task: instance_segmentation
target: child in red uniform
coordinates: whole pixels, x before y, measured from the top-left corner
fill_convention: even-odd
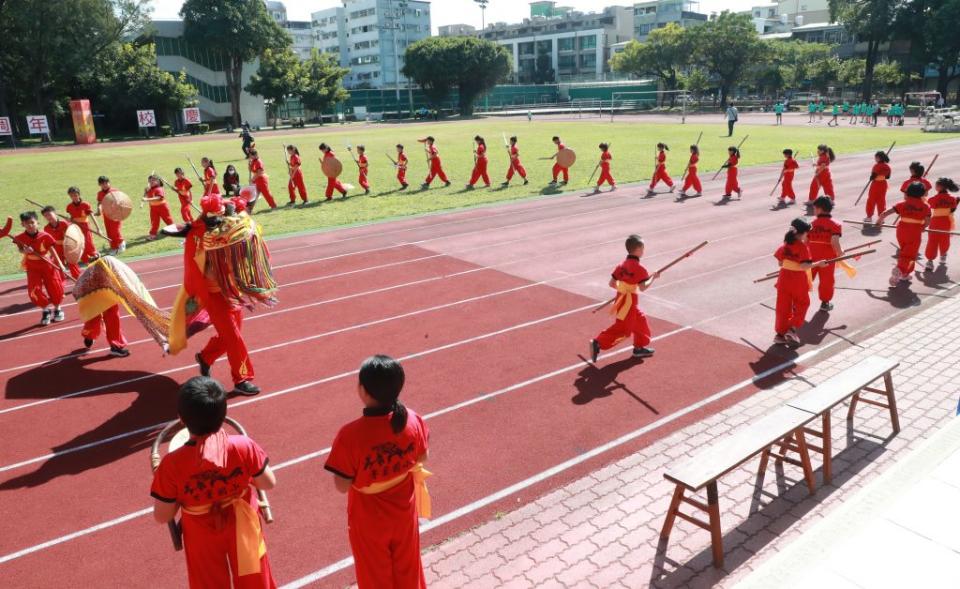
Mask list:
[[[793,182],[796,170],[800,167],[793,155],[793,149],[783,149],[784,160],[782,174],[782,179],[781,194],[778,202],[778,206],[786,206],[788,203],[787,199],[790,199],[789,204],[795,204],[796,200],[796,195],[793,186]]]
[[[426,587],[421,561],[418,516],[430,518],[429,498],[423,480],[431,474],[422,468],[428,456],[429,431],[422,418],[398,401],[405,379],[404,371],[399,362],[387,356],[377,355],[366,359],[360,367],[358,393],[364,408],[362,417],[342,427],[334,440],[324,468],[333,474],[336,490],[348,494],[347,510],[349,539],[354,557],[357,582],[360,589],[410,589]]]
[[[529,184],[526,171],[520,161],[519,152],[517,145],[518,139],[515,135],[509,138],[509,144],[508,152],[510,159],[510,167],[506,175],[506,181],[502,183],[502,186],[508,186],[515,173],[519,175],[523,180],[524,185]]]
[[[308,202],[307,191],[301,166],[302,162],[298,148],[292,145],[286,147],[288,155],[288,166],[289,180],[288,185],[289,201],[287,207],[295,204],[297,191],[304,205]]]
[[[474,139],[476,146],[474,151],[475,161],[475,165],[471,175],[470,181],[466,186],[467,189],[473,189],[475,184],[482,178],[486,187],[490,188],[490,179],[487,171],[488,163],[488,159],[486,153],[486,149],[485,139],[477,134]]]
[[[247,436],[227,434],[222,426],[227,410],[227,394],[218,382],[206,377],[193,377],[180,387],[177,414],[191,436],[184,445],[163,457],[154,475],[150,493],[154,499],[153,514],[158,523],[165,524],[174,519],[179,509],[182,513],[181,523],[190,589],[272,589],[276,588],[264,540],[255,489],[269,490],[275,487],[276,479],[263,448]]]
[[[889,282],[891,286],[897,286],[901,281],[909,282],[919,253],[924,229],[929,225],[931,218],[931,208],[923,199],[926,190],[924,185],[919,182],[913,182],[907,187],[904,200],[885,211],[878,217],[877,225],[882,224],[884,219],[896,213],[901,217],[896,234],[899,246],[898,264],[893,268]]]
[[[814,176],[811,182],[808,199],[808,203],[812,204],[818,196],[821,187],[825,195],[833,199],[835,197],[829,165],[835,160],[835,154],[833,149],[824,144],[817,146],[818,157],[815,167]]]
[[[892,173],[889,163],[890,159],[884,151],[879,151],[875,153],[875,164],[871,170],[869,191],[866,206],[866,216],[863,220],[868,223],[872,223],[874,211],[878,214],[886,209],[886,195],[888,187],[888,180]]]
[[[690,156],[687,168],[687,174],[680,195],[681,199],[687,197],[686,191],[692,187],[696,191],[691,197],[698,197],[702,195],[702,186],[698,174],[699,149],[698,145],[690,145]]]
[[[89,224],[89,218],[93,213],[92,207],[87,203],[82,201],[79,188],[75,187],[69,187],[68,192],[71,202],[67,205],[66,210],[67,214],[71,217],[71,222],[77,225],[82,229],[85,238],[84,249],[79,262],[85,263],[98,256]]]
[[[406,174],[408,162],[408,159],[404,152],[404,147],[401,143],[396,145],[397,155],[397,159],[395,165],[397,172],[396,178],[401,185],[400,190],[405,190],[409,185],[406,181]]]
[[[332,195],[335,190],[340,193],[342,199],[347,197],[347,191],[337,177],[327,177],[328,182],[325,193],[326,200],[328,201],[332,200]],[[331,148],[325,143],[321,143],[319,146],[319,150],[323,153],[323,159],[335,158],[335,155]]]
[[[633,234],[626,239],[625,247],[628,254],[625,260],[613,270],[609,286],[617,291],[612,311],[616,318],[616,322],[590,342],[590,350],[592,362],[596,363],[601,351],[612,348],[628,336],[633,335],[633,358],[646,358],[654,355],[654,349],[647,347],[651,340],[651,335],[645,314],[638,307],[638,292],[643,292],[659,277],[659,273],[650,274],[638,261],[644,252],[644,244],[640,236]]]
[[[923,199],[924,199],[928,196],[929,192],[933,187],[930,181],[925,178],[925,167],[919,162],[912,162],[909,166],[910,174],[910,178],[903,182],[900,189],[901,193],[906,195],[907,189],[912,183],[919,183],[923,185],[924,189]]]
[[[657,143],[657,152],[655,170],[648,189],[648,196],[655,195],[655,185],[662,180],[669,188],[670,193],[674,190],[674,185],[672,180],[666,170],[666,151],[669,151],[669,147],[664,143]]]
[[[28,295],[31,301],[42,310],[40,325],[46,326],[52,322],[59,322],[65,320],[65,315],[60,306],[64,295],[63,277],[61,271],[47,263],[43,258],[52,259],[57,266],[62,265],[56,254],[54,238],[39,228],[38,218],[35,212],[30,211],[20,214],[20,222],[25,231],[12,238],[23,256],[22,267],[26,270]]]
[[[108,177],[101,175],[98,179],[100,190],[97,195],[97,209],[95,216],[104,218],[104,226],[110,247],[115,253],[121,253],[125,251],[126,245],[122,233],[122,221],[115,221],[102,214],[101,204],[106,195],[115,190],[111,185]]]
[[[368,172],[369,164],[368,159],[365,155],[365,145],[358,145],[357,147],[358,161],[357,159],[358,167],[358,172],[359,176],[358,180],[359,186],[365,190],[364,194],[369,194],[370,184],[368,178]]]
[[[931,214],[930,229],[953,231],[955,227],[954,214],[958,205],[958,199],[949,193],[960,190],[955,182],[949,178],[940,178],[936,183],[937,194],[929,199],[928,204],[931,208]],[[925,269],[932,272],[934,268],[934,259],[939,253],[941,265],[946,263],[946,255],[950,246],[950,234],[928,233],[925,254],[927,260]]]
[[[251,178],[253,183],[256,187],[258,194],[262,195],[271,209],[275,209],[277,206],[275,200],[270,192],[268,176],[265,171],[263,162],[259,157],[258,151],[254,148],[249,150],[250,161],[248,166],[251,174]]]
[[[813,260],[817,261],[831,259],[843,255],[843,250],[839,240],[842,235],[842,226],[832,219],[833,201],[825,196],[821,196],[814,203],[814,211],[816,218],[812,223],[808,238],[808,246]],[[834,307],[831,301],[834,295],[836,262],[821,267],[812,269],[812,278],[819,280],[818,292],[821,303],[820,310],[827,312],[832,311]]]
[[[786,233],[783,245],[773,254],[780,264],[780,272],[776,283],[777,293],[775,312],[775,344],[784,345],[801,345],[797,331],[804,323],[807,310],[809,306],[809,291],[811,287],[811,269],[823,267],[823,261],[813,262],[807,243],[808,233],[812,227],[800,218],[792,222],[790,230]]]
[[[55,242],[54,248],[60,260],[67,265],[68,271],[73,278],[78,278],[81,272],[77,264],[68,264],[65,257],[63,244],[66,231],[70,225],[69,221],[61,220],[56,213],[55,207],[51,206],[46,206],[40,211],[47,223],[43,230],[53,238]]]
[[[557,184],[558,177],[562,172],[563,178],[562,185],[568,184],[569,178],[569,168],[563,167],[558,163],[555,163],[552,169],[553,180],[549,183],[553,185]],[[557,148],[557,152],[550,159],[556,159],[560,151],[565,150],[565,145],[561,142],[560,137],[556,136],[552,137],[552,139]]]
[[[186,177],[182,168],[178,167],[174,169],[175,178],[174,187],[179,199],[181,216],[184,222],[188,223],[193,220],[191,208],[192,198],[192,182]]]
[[[217,172],[213,160],[204,156],[201,160],[203,171],[204,197],[213,194],[220,194],[220,188],[217,182]]]
[[[728,159],[723,166],[727,170],[725,187],[722,199],[725,201],[730,199],[733,192],[737,192],[738,200],[742,197],[742,191],[739,185],[738,178],[738,165],[741,155],[739,149],[733,145],[728,148]]]
[[[610,171],[612,156],[609,151],[609,145],[606,143],[602,143],[598,145],[601,152],[599,165],[601,173],[594,191],[595,194],[600,192],[600,189],[604,182],[608,183],[611,187],[611,192],[616,189],[616,183]]]
[[[173,225],[173,220],[169,208],[166,201],[164,189],[161,181],[155,176],[148,176],[148,185],[145,189],[142,200],[149,203],[150,209],[150,219],[151,225],[148,239],[156,239],[161,220],[167,225]]]
[[[429,172],[424,182],[421,186],[422,189],[428,189],[434,178],[439,177],[448,187],[451,184],[442,168],[442,164],[439,156],[439,152],[435,145],[435,139],[431,135],[423,139],[418,140],[418,142],[424,143],[429,165]]]

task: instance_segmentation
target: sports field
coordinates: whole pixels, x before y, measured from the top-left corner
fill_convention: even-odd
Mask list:
[[[726,127],[717,116],[689,117],[686,125],[621,119],[612,124],[608,119],[556,120],[496,119],[393,125],[355,124],[292,132],[258,132],[255,136],[278,202],[287,202],[286,175],[282,145],[295,143],[303,156],[305,177],[312,202],[309,206],[267,212],[262,202],[257,215],[268,237],[486,203],[561,193],[548,185],[552,162],[543,160],[556,152],[550,137],[558,135],[579,154],[566,192],[583,190],[596,163],[598,142],[609,141],[614,158],[613,173],[619,183],[636,182],[650,178],[655,143],[663,141],[671,146],[668,171],[678,177],[688,156],[688,147],[701,133],[701,177],[707,181],[726,156],[726,147],[750,135],[742,150],[742,167],[778,161],[785,146],[799,150],[801,161],[813,154],[818,143],[828,142],[840,156],[888,146],[895,139],[900,146],[943,138],[922,133],[916,128],[878,128],[751,124],[739,124],[732,140],[726,137]],[[221,176],[228,163],[237,166],[242,179],[246,179],[246,162],[242,158],[239,139],[232,135],[216,135],[115,145],[0,151],[0,205],[4,215],[14,216],[28,207],[23,197],[55,205],[62,211],[68,201],[66,188],[76,184],[88,201],[95,201],[97,176],[109,175],[114,186],[136,199],[142,194],[147,175],[155,170],[172,182],[174,167],[181,166],[190,174],[187,156],[198,165],[202,156],[213,158]],[[365,143],[370,161],[372,194],[321,205],[325,180],[320,170],[318,143],[329,142],[345,165],[342,180],[356,185],[356,169],[345,146]],[[179,248],[179,240],[144,241],[149,225],[148,208],[136,208],[123,227],[128,244],[127,259]],[[452,185],[446,189],[437,181],[428,192],[418,189],[427,171],[422,147],[415,139],[433,134]],[[463,190],[473,166],[472,139],[478,133],[488,140],[492,189]],[[522,161],[528,172],[531,184],[500,188],[508,165],[502,136],[518,135]],[[404,143],[410,160],[407,192],[399,192],[394,170],[385,153],[395,156],[395,144]],[[13,247],[0,248],[0,276],[17,272],[19,256]],[[175,221],[179,221],[176,195],[168,195]],[[761,196],[755,191],[745,197]],[[96,238],[99,247],[106,245]]]

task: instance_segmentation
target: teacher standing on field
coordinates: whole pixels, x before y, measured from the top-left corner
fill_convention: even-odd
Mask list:
[[[726,117],[728,128],[728,137],[732,137],[733,133],[734,126],[738,119],[738,112],[736,108],[732,102],[731,102],[726,110]]]

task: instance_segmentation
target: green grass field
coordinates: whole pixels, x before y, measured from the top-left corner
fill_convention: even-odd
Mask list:
[[[655,143],[663,140],[671,146],[668,169],[675,178],[680,174],[688,156],[688,147],[703,130],[701,145],[701,175],[706,181],[725,159],[727,147],[749,134],[740,164],[748,166],[779,161],[783,147],[799,148],[801,159],[809,158],[818,143],[827,142],[841,158],[846,153],[885,148],[895,139],[900,146],[942,138],[915,130],[871,128],[740,125],[732,141],[727,138],[724,124],[654,124],[639,122],[528,122],[524,119],[478,120],[382,127],[374,125],[320,128],[315,132],[289,134],[258,132],[257,145],[271,178],[271,189],[281,202],[287,202],[286,175],[282,144],[295,143],[302,153],[311,206],[267,211],[262,202],[257,215],[268,236],[367,222],[387,218],[557,193],[547,187],[552,162],[543,160],[555,152],[550,137],[557,134],[579,155],[566,191],[583,190],[598,158],[597,144],[602,141],[612,142],[613,173],[620,184],[650,179]],[[0,158],[0,214],[13,216],[18,231],[17,213],[32,208],[22,198],[55,205],[62,211],[68,201],[67,186],[78,185],[87,201],[95,201],[98,175],[110,176],[114,186],[138,200],[152,169],[172,182],[174,167],[183,166],[188,172],[187,155],[198,164],[202,155],[213,158],[220,174],[232,162],[246,179],[246,162],[241,158],[240,141],[233,134],[217,140],[152,143],[90,149],[5,151]],[[365,143],[371,164],[372,194],[339,201],[319,205],[326,182],[320,171],[318,144],[324,140],[333,146],[344,165],[342,180],[356,185],[356,170],[344,145]],[[149,227],[148,210],[137,208],[124,225],[128,258],[179,249],[180,240],[142,241]],[[422,148],[415,140],[428,134],[436,137],[445,169],[454,184],[446,189],[437,181],[429,191],[418,190],[426,171]],[[488,139],[492,188],[464,192],[473,164],[472,137],[479,133]],[[508,163],[501,135],[519,135],[522,161],[529,174],[530,185],[500,189]],[[394,144],[405,143],[410,161],[407,180],[412,186],[405,192],[396,191],[395,171],[384,153],[395,154]],[[18,272],[19,256],[10,243],[0,250],[0,275]],[[168,195],[175,220],[179,221],[177,197]],[[106,245],[97,237],[98,248]]]

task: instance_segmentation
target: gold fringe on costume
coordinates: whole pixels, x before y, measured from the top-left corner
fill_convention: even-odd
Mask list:
[[[273,306],[277,302],[275,296],[278,286],[272,274],[269,251],[263,238],[260,226],[247,214],[242,214],[226,218],[220,226],[205,233],[202,245],[202,254],[196,262],[204,269],[205,275],[216,282],[224,296],[239,303],[260,303]]]

